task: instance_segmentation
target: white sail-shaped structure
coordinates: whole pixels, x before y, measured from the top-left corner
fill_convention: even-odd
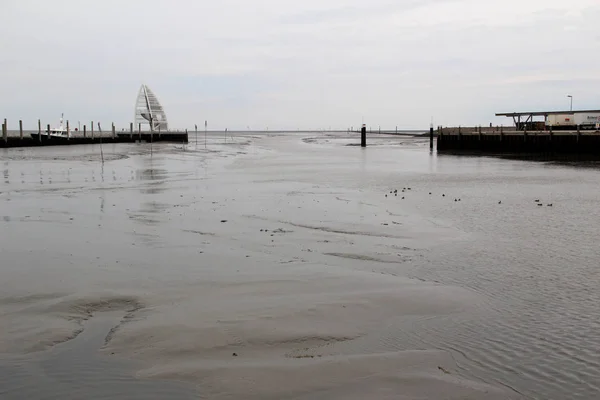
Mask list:
[[[147,123],[151,131],[168,131],[168,124],[166,115],[164,109],[157,99],[156,95],[152,92],[148,86],[142,85],[138,94],[135,106],[135,116],[134,118],[136,129],[140,123],[144,129]]]

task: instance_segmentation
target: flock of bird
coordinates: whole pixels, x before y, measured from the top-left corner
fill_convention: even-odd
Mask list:
[[[398,189],[394,189],[389,192],[389,194],[393,194],[396,198],[398,195]],[[413,190],[409,187],[404,187],[401,191],[401,193],[406,193],[404,192]],[[543,206],[543,204],[540,199],[535,199],[535,204],[536,202],[538,206]],[[455,198],[454,200],[455,202],[459,202],[462,200],[459,198]],[[553,203],[549,203],[548,202],[547,207],[553,207]],[[502,200],[498,201],[498,204],[502,204]],[[406,196],[402,196],[401,199],[404,200]],[[442,197],[446,197],[446,195],[442,193]],[[386,199],[388,196],[388,194],[385,194]],[[429,192],[429,195],[432,195],[432,192]]]

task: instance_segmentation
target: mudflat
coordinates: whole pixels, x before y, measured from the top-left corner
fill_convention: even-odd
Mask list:
[[[351,399],[481,399],[506,399],[539,392],[537,386],[524,384],[509,371],[514,360],[506,360],[507,371],[496,371],[502,355],[517,351],[508,339],[501,351],[486,343],[494,326],[487,318],[502,320],[506,301],[491,288],[491,295],[470,280],[430,272],[434,265],[460,264],[457,249],[479,252],[492,235],[454,220],[445,213],[469,210],[479,219],[501,199],[526,202],[496,188],[493,196],[458,181],[465,165],[457,160],[451,174],[428,152],[426,141],[388,137],[377,138],[366,151],[351,145],[357,138],[340,135],[239,135],[228,138],[211,137],[205,150],[204,145],[143,144],[104,145],[105,162],[101,164],[99,146],[11,149],[0,151],[4,171],[0,195],[0,398],[34,398],[136,398]],[[496,172],[515,163],[496,159],[490,168]],[[591,353],[582,355],[592,374],[594,369]],[[598,389],[591,380],[583,397]],[[505,338],[498,332],[495,343]]]

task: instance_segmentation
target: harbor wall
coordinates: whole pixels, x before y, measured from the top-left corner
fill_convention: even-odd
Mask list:
[[[437,152],[459,153],[463,152],[474,153],[521,154],[591,156],[600,158],[600,133],[585,131],[562,131],[558,132],[542,131],[533,132],[494,130],[485,132],[478,129],[454,129],[439,128],[437,138]]]

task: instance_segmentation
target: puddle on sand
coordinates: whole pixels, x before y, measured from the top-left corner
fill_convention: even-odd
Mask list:
[[[84,330],[74,339],[56,346],[49,350],[24,357],[0,360],[0,396],[1,400],[34,399],[45,400],[105,399],[109,400],[126,399],[196,399],[200,396],[192,385],[168,381],[136,379],[133,373],[133,364],[119,359],[114,355],[108,356],[99,352],[112,328],[120,323],[123,316],[123,311],[99,313],[84,323]]]

